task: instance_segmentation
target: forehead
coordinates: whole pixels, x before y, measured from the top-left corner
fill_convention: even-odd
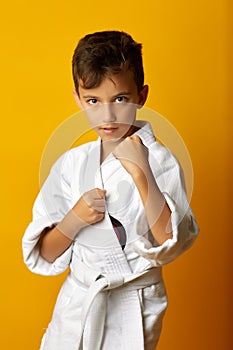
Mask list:
[[[109,97],[114,96],[123,92],[127,92],[131,94],[137,94],[137,86],[134,79],[133,73],[129,70],[126,70],[128,71],[117,73],[119,74],[104,76],[100,84],[96,87],[88,89],[84,88],[81,80],[79,80],[79,92],[80,96],[89,95],[97,96],[102,97]]]

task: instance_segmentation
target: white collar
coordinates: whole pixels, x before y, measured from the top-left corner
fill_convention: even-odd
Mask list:
[[[150,147],[152,143],[154,143],[156,140],[155,136],[154,136],[152,128],[150,123],[146,121],[140,120],[136,120],[134,125],[138,127],[141,128],[132,135],[137,135],[141,138],[143,143],[146,147]]]
[[[152,143],[154,143],[156,140],[155,135],[154,137],[153,131],[151,125],[148,121],[140,120],[136,120],[134,124],[135,126],[141,128],[132,134],[134,135],[138,135],[141,138],[143,143],[146,147],[150,147]],[[97,144],[101,145],[101,139],[102,138],[98,137],[97,142]]]

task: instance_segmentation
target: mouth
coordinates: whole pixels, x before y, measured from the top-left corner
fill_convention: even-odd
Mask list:
[[[115,132],[118,128],[119,127],[107,126],[102,126],[104,127],[100,127],[100,131],[101,130],[106,134],[111,134]]]

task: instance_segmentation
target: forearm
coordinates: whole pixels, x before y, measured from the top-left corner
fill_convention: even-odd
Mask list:
[[[48,231],[42,232],[41,238],[39,242],[40,248],[40,255],[45,259],[50,262],[54,262],[72,243],[79,231],[83,228],[88,225],[94,224],[99,221],[103,220],[105,213],[105,200],[104,198],[106,191],[101,189],[96,188],[85,193],[77,202],[74,206],[57,225],[56,227],[52,228]]]
[[[40,242],[40,255],[46,260],[51,263],[52,263],[61,255],[67,250],[72,243],[72,240],[60,232],[57,227],[53,227],[55,228],[50,229],[43,234],[42,235]]]
[[[159,188],[155,180],[150,168],[149,167],[143,170],[140,169],[139,171],[134,173],[132,176],[136,185],[143,203],[148,223],[153,236],[159,245],[163,244],[167,239],[172,238],[171,217],[171,213],[170,209],[167,204],[164,197]]]
[[[78,218],[74,213],[73,210],[70,210],[61,222],[54,227],[45,231],[41,236],[39,243],[40,250],[40,254],[43,258],[49,262],[53,262],[61,255],[67,250],[72,243],[76,235],[82,227],[81,222]]]

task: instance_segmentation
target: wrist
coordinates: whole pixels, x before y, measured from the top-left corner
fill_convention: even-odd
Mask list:
[[[138,182],[145,181],[146,179],[147,183],[151,178],[153,175],[150,168],[149,164],[142,167],[139,167],[139,165],[131,175],[133,178],[135,183]]]
[[[56,226],[59,231],[67,237],[73,240],[78,233],[85,225],[85,224],[75,213],[73,209],[71,209],[60,222]]]

